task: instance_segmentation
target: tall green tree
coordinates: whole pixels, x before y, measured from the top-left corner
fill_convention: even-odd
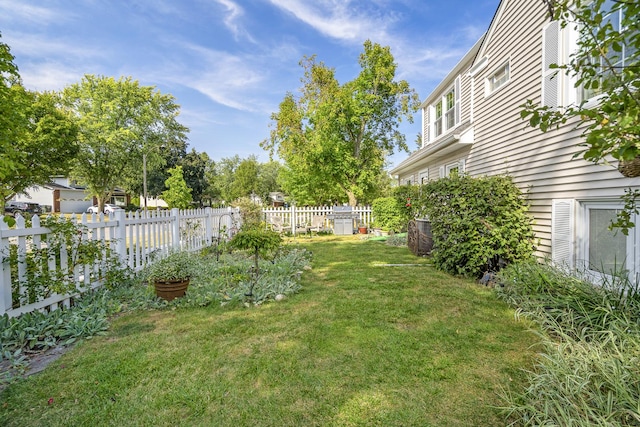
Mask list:
[[[259,163],[256,156],[252,155],[247,158],[242,160],[235,171],[232,187],[232,196],[233,200],[237,199],[241,197],[246,197],[257,194],[258,186]]]
[[[59,109],[57,96],[50,93],[39,93],[27,91],[22,85],[20,77],[9,48],[6,44],[0,43],[0,200],[4,202],[33,186],[47,184],[53,175],[68,173],[70,163],[77,152],[77,128],[69,116]],[[4,211],[4,203],[1,203],[0,210]]]
[[[334,70],[316,61],[314,57],[304,58],[300,65],[304,68],[303,87],[298,98],[291,93],[286,95],[277,112],[272,115],[274,125],[269,139],[262,142],[262,147],[284,160],[290,175],[287,181],[291,184],[293,179],[302,183],[297,185],[299,193],[339,193],[352,205],[374,189],[385,159],[397,149],[408,151],[405,135],[399,131],[399,124],[404,118],[412,123],[412,115],[419,106],[418,96],[405,80],[394,80],[397,66],[389,48],[366,40],[359,62],[362,71],[355,79],[342,85],[336,80]]]
[[[212,163],[213,162],[206,153],[198,153],[194,148],[181,160],[180,165],[182,166],[184,178],[188,186],[192,191],[192,198],[196,205],[202,207],[208,185],[209,185],[206,178],[206,172]]]
[[[268,200],[270,193],[281,191],[279,180],[281,165],[278,161],[271,161],[259,164],[256,193],[264,200]]]
[[[218,162],[216,163],[215,170],[215,181],[214,185],[221,198],[221,202],[229,204],[237,198],[234,193],[233,184],[236,170],[241,162],[242,161],[238,155],[227,158],[223,158]]]
[[[174,141],[185,141],[188,130],[178,122],[179,107],[171,95],[162,94],[151,86],[142,86],[136,81],[129,77],[116,80],[111,77],[85,75],[81,82],[65,88],[62,94],[65,106],[76,118],[79,128],[80,150],[72,171],[73,176],[87,185],[92,194],[95,195],[101,208],[118,186],[126,186],[128,177],[142,170],[143,154],[160,151],[164,145]]]
[[[580,102],[561,108],[542,106],[531,100],[526,103],[521,114],[531,125],[545,131],[568,123],[577,123],[584,131],[584,141],[580,144],[583,149],[577,155],[594,163],[610,162],[611,158],[618,160],[622,171],[628,163],[640,158],[640,0],[545,0],[549,7],[551,18],[557,21],[561,28],[571,29],[578,33],[576,50],[570,57],[567,63],[552,64],[551,68],[557,69],[557,74],[564,74],[575,79],[575,86],[583,94]],[[625,235],[634,224],[630,220],[632,212],[639,213],[635,203],[640,196],[639,192],[629,190],[625,198],[626,208],[621,212],[615,225],[621,227]]]
[[[219,204],[222,200],[220,195],[220,191],[217,185],[218,176],[217,175],[217,163],[212,160],[210,160],[205,171],[205,180],[207,184],[203,193],[203,200],[206,204],[211,206]]]
[[[153,146],[147,145],[144,149],[145,151],[142,156],[146,156],[147,184],[147,192],[149,197],[154,197],[158,198],[162,192],[166,190],[165,182],[169,175],[168,170],[178,165],[183,161],[187,154],[187,141],[180,139],[173,139],[164,142],[159,146]],[[128,170],[127,175],[127,182],[122,186],[126,191],[132,194],[143,194],[143,166],[139,168],[133,168]]]
[[[176,166],[168,171],[170,176],[167,179],[165,183],[167,190],[163,192],[161,196],[170,208],[174,208],[185,209],[190,208],[193,200],[191,194],[191,190],[186,183],[183,176],[183,170],[181,166]]]

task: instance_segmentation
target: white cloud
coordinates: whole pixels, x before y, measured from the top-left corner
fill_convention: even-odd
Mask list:
[[[340,40],[359,43],[366,39],[379,40],[387,40],[386,28],[396,20],[392,14],[379,14],[361,7],[350,7],[351,2],[347,0],[320,0],[312,2],[305,0],[269,0],[277,7],[293,15],[298,19],[325,35]]]
[[[59,90],[72,83],[78,82],[85,73],[97,72],[98,65],[107,55],[104,49],[96,49],[83,46],[75,40],[64,40],[21,32],[12,32],[3,37],[3,42],[7,43],[10,47],[24,84],[30,89],[41,91],[50,90]]]
[[[0,0],[0,10],[5,19],[10,17],[14,20],[20,20],[27,21],[44,25],[54,22],[59,22],[68,20],[70,18],[70,14],[63,14],[48,8],[29,5],[16,0]]]
[[[66,58],[73,57],[83,59],[105,57],[104,49],[100,49],[85,47],[77,40],[56,39],[42,35],[35,35],[27,33],[19,33],[15,32],[7,37],[7,42],[10,46],[13,53],[33,57],[59,57]]]
[[[45,63],[29,64],[20,68],[20,72],[24,85],[31,90],[42,91],[58,91],[71,84],[79,82],[85,73],[85,70],[74,68],[55,62],[43,62]]]
[[[241,35],[246,37],[253,42],[251,38],[244,29],[239,26],[238,22],[239,18],[245,13],[241,6],[231,0],[214,0],[219,4],[224,7],[227,13],[224,19],[225,26],[231,31],[237,40]]]
[[[260,111],[261,107],[256,101],[256,93],[265,83],[266,73],[258,71],[260,68],[256,61],[245,57],[232,55],[228,53],[191,44],[184,44],[183,48],[194,55],[188,63],[190,63],[189,69],[173,70],[170,76],[163,79],[189,87],[203,94],[215,102],[237,110],[252,112]]]

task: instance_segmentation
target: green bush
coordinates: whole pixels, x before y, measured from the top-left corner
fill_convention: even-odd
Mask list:
[[[372,216],[374,220],[374,227],[389,231],[399,232],[405,230],[408,222],[408,218],[403,205],[396,197],[383,197],[374,200],[372,203]]]
[[[534,236],[531,219],[527,214],[527,206],[522,194],[509,177],[499,176],[474,178],[456,175],[427,183],[420,188],[421,199],[411,201],[412,209],[423,211],[431,221],[434,245],[432,252],[434,263],[437,267],[451,274],[478,278],[488,271],[497,271],[503,265],[531,257],[534,249]],[[412,206],[419,204],[424,205],[419,207]]]
[[[249,197],[242,197],[233,202],[232,206],[238,208],[240,211],[240,215],[242,219],[242,226],[251,227],[260,224],[263,220],[263,215],[262,206],[258,204]]]

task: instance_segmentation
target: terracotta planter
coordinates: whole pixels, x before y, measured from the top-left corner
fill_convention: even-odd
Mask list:
[[[157,296],[162,298],[168,301],[184,296],[190,282],[190,278],[185,280],[157,281],[154,282],[155,291]]]
[[[368,228],[366,227],[358,227],[358,230],[360,234],[367,234],[368,230]]]

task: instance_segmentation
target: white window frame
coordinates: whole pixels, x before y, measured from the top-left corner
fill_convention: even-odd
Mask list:
[[[490,73],[485,80],[485,97],[487,97],[507,86],[511,79],[511,72],[510,57],[508,59]]]
[[[547,68],[550,63],[567,64],[570,60],[572,54],[576,51],[580,35],[578,24],[571,24],[561,29],[559,21],[552,21],[543,27],[542,40],[542,104],[553,108],[569,106],[584,102],[584,108],[591,108],[599,104],[599,100],[605,95],[600,91],[586,92],[582,86],[576,87],[577,76],[565,74],[562,70]],[[617,9],[615,19],[620,32],[625,30],[622,26],[622,9]],[[618,62],[624,65],[627,55],[627,46],[623,44],[623,51]],[[603,21],[612,16],[613,12],[603,13]]]
[[[466,166],[466,159],[461,159],[456,162],[449,163],[445,165],[440,167],[440,178],[449,177],[453,170],[457,170],[459,174],[463,174],[467,171],[465,170]]]
[[[460,119],[460,91],[461,81],[459,75],[452,85],[428,107],[425,113],[427,122],[424,127],[426,134],[424,140],[428,143],[437,139],[448,133],[459,125]],[[439,105],[441,109],[441,113],[440,117],[436,117],[436,112]],[[451,99],[453,99],[453,105],[448,108]]]
[[[580,201],[576,220],[577,250],[577,264],[578,269],[589,277],[595,282],[611,282],[611,275],[606,272],[602,272],[591,268],[591,263],[589,259],[590,241],[590,210],[595,209],[601,209],[620,210],[624,207],[622,203],[615,201]],[[625,267],[631,280],[635,280],[637,276],[639,264],[638,256],[636,249],[640,243],[640,233],[633,227],[626,238],[626,250]],[[633,215],[632,221],[637,222],[636,215]],[[616,232],[622,234],[619,230]]]
[[[418,184],[422,185],[428,182],[429,178],[429,173],[428,169],[419,173],[419,179]]]

